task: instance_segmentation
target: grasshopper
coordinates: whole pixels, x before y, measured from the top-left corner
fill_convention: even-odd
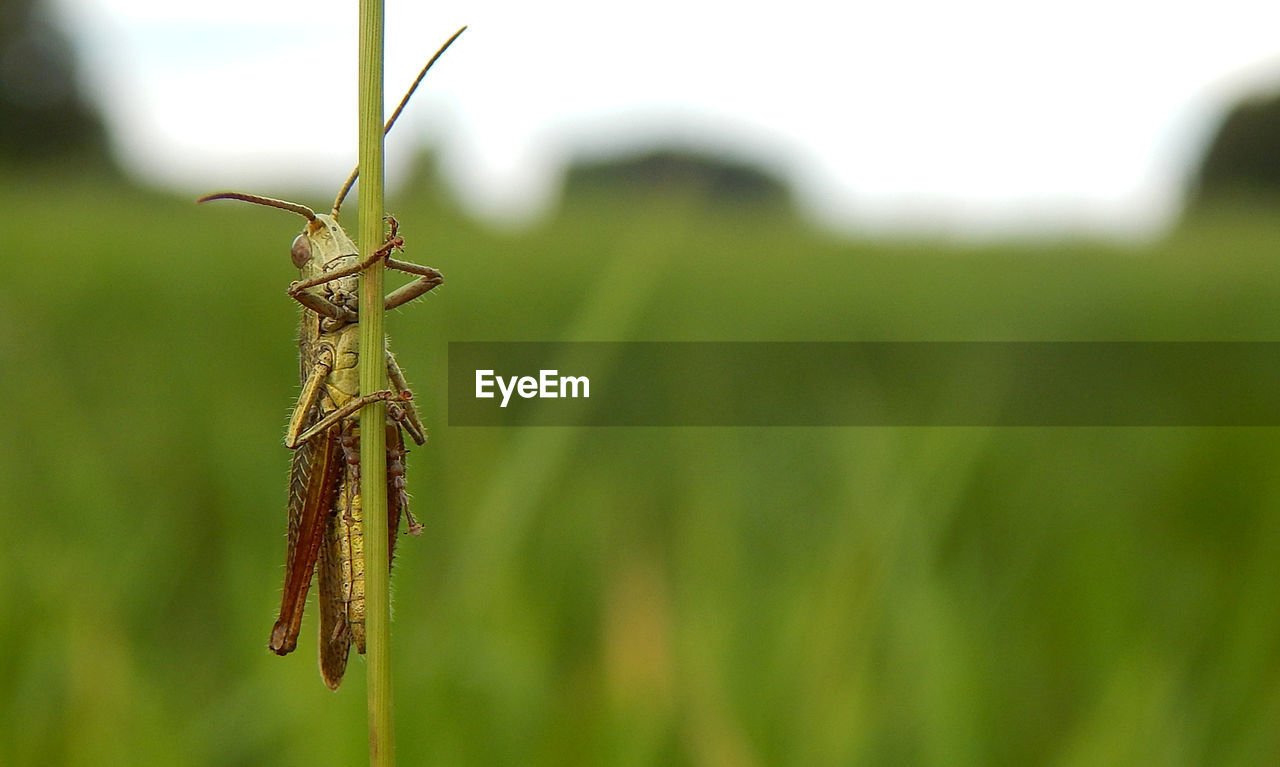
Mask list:
[[[417,535],[423,529],[409,511],[405,483],[405,431],[418,446],[426,443],[426,433],[404,375],[389,349],[384,354],[391,389],[361,394],[358,383],[358,276],[377,262],[417,278],[385,296],[384,305],[389,311],[421,296],[444,282],[441,273],[432,268],[392,258],[393,251],[404,249],[397,221],[388,216],[389,232],[383,245],[364,259],[338,222],[339,208],[359,173],[358,166],[339,193],[330,214],[319,214],[302,204],[239,192],[219,192],[202,197],[198,202],[227,198],[282,209],[302,215],[307,221],[289,250],[300,277],[286,292],[302,306],[298,345],[302,389],[286,430],[285,445],[293,451],[289,487],[286,570],[280,612],[270,634],[269,649],[282,656],[294,650],[313,573],[318,571],[320,620],[319,651],[321,677],[329,688],[338,689],[353,644],[361,655],[365,650],[364,538],[360,483],[358,411],[376,400],[386,402],[388,552],[392,554],[402,515],[408,520],[408,533]],[[429,69],[466,28],[455,33],[427,63],[385,125],[387,133]]]

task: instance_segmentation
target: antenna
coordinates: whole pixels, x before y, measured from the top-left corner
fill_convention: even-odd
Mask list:
[[[313,223],[317,221],[315,213],[307,206],[297,203],[251,194],[236,192],[218,192],[199,198],[197,202],[202,203],[218,199],[233,199],[287,210],[303,216]]]
[[[382,134],[386,135],[390,130],[417,88],[433,65],[451,45],[468,27],[463,26],[448,39],[426,64],[412,84],[386,123]],[[341,205],[345,197],[357,180],[359,173],[359,166],[357,165],[348,178],[336,197],[332,211],[332,216],[337,217]]]

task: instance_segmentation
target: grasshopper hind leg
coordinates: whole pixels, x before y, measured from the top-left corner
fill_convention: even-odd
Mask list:
[[[398,424],[389,422],[386,426],[387,499],[389,540],[388,545],[389,556],[393,557],[402,513],[408,523],[406,533],[416,536],[422,533],[423,527],[413,515],[409,507],[409,499],[406,488],[404,457],[409,453],[404,444],[403,432]]]
[[[340,444],[342,469],[337,491],[325,522],[317,567],[320,615],[319,658],[322,677],[330,689],[337,689],[343,677],[352,646],[360,653],[364,653],[365,616],[363,523],[360,474],[358,427],[349,420],[343,428]],[[404,457],[407,453],[400,423],[390,419],[386,424],[387,468],[386,484],[389,558],[393,557],[402,515],[407,519],[409,534],[418,535],[423,528],[409,511],[405,482]]]
[[[357,586],[356,578],[362,579],[363,573],[356,574],[357,556],[362,561],[358,450],[355,424],[348,422],[343,425],[341,440],[342,467],[338,487],[326,520],[317,571],[320,617],[319,642],[319,661],[322,678],[330,689],[337,690],[345,673],[351,645],[360,639],[352,624],[353,599],[358,589],[362,598],[362,583]]]
[[[343,586],[337,562],[338,552],[334,550],[337,542],[332,536],[327,536],[321,551],[318,578],[320,583],[319,608],[320,613],[319,662],[322,677],[329,689],[336,690],[340,684],[347,664],[352,638],[347,615],[347,603],[343,596]]]
[[[427,437],[419,413],[411,395],[405,397],[405,393],[410,391],[407,379],[394,356],[388,348],[385,353],[388,377],[393,392],[400,396],[396,403],[397,409],[388,408],[389,415],[407,431],[416,444],[425,445]],[[395,438],[403,448],[403,439],[398,433]],[[389,430],[387,445],[393,445],[393,440]]]

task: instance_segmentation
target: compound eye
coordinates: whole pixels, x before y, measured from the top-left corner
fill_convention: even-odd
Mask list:
[[[291,246],[291,258],[295,267],[300,269],[311,260],[311,245],[309,240],[305,234],[300,234],[294,240]]]

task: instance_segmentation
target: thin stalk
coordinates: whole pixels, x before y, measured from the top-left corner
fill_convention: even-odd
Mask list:
[[[371,767],[389,767],[394,764],[394,734],[389,632],[389,571],[386,468],[385,404],[380,402],[363,408],[360,415],[361,492],[364,529],[368,724]],[[359,240],[362,256],[367,256],[382,245],[384,206],[383,118],[384,0],[359,0],[359,166],[361,173],[359,207]],[[379,391],[388,388],[385,360],[384,319],[384,268],[380,261],[361,275],[359,297],[360,336],[359,343],[359,377],[361,392]]]

